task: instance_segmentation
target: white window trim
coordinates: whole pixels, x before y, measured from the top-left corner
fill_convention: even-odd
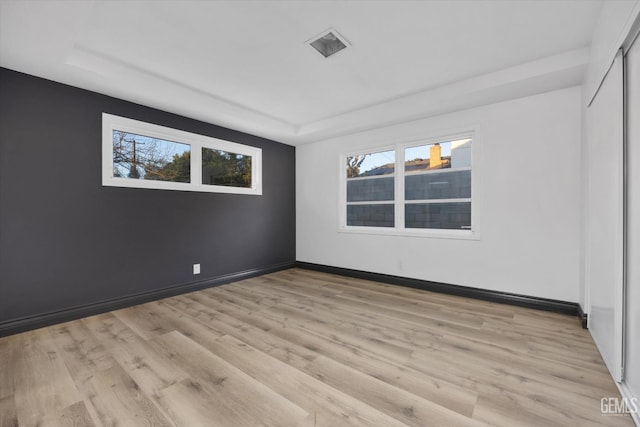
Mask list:
[[[140,121],[103,113],[102,118],[102,186],[169,190],[224,193],[255,195],[262,195],[262,150],[259,148],[240,144]],[[113,130],[116,130],[191,145],[191,183],[133,179],[113,176]],[[252,182],[250,188],[202,184],[202,148],[207,148],[251,156],[251,170]]]
[[[343,153],[339,157],[339,195],[338,232],[347,233],[413,237],[476,240],[480,240],[479,225],[479,175],[478,171],[479,157],[478,130],[457,131],[444,133],[440,136],[402,142],[391,145],[365,148]],[[406,228],[404,223],[405,209],[405,203],[438,203],[444,202],[438,199],[426,201],[413,200],[405,201],[404,197],[405,175],[412,175],[416,172],[404,173],[404,149],[408,148],[464,138],[471,138],[471,168],[460,168],[460,170],[471,170],[471,198],[463,201],[471,201],[471,230],[430,229]],[[379,177],[395,177],[395,200],[385,201],[359,202],[347,202],[347,190],[346,161],[347,157],[368,153],[395,150],[395,165],[394,174],[385,175]],[[362,204],[393,204],[395,215],[394,227],[347,226],[346,221],[347,204],[351,205]],[[425,173],[437,173],[441,171],[422,172]],[[464,199],[454,199],[459,202]],[[441,172],[450,171],[449,168]]]

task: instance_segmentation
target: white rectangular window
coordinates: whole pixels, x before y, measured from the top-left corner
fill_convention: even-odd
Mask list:
[[[189,191],[217,192],[261,195],[262,191],[261,180],[261,149],[139,121],[103,113],[103,186],[110,186]]]
[[[405,228],[428,229],[471,230],[471,137],[457,140],[437,142],[404,148],[404,168],[405,172],[404,183],[405,196],[404,201]]]
[[[346,222],[348,226],[393,227],[395,222],[394,203],[394,189],[395,151],[381,151],[370,153],[360,154],[347,157],[346,207],[347,211]]]
[[[466,133],[453,136],[405,144],[398,144],[389,148],[359,152],[341,156],[341,231],[393,234],[432,235],[436,236],[470,238],[474,237],[474,215],[472,201],[472,153],[473,133]]]

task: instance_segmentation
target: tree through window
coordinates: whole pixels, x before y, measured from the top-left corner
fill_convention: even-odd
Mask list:
[[[136,179],[165,181],[190,183],[190,162],[191,148],[189,144],[179,143],[117,130],[113,130],[113,171],[114,177]]]
[[[103,113],[102,156],[102,182],[105,186],[190,191],[232,193],[258,195],[262,195],[262,152],[260,148],[191,133],[179,130]]]

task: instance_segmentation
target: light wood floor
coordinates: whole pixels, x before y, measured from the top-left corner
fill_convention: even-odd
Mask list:
[[[620,396],[587,331],[581,328],[576,318],[297,269],[293,269],[0,339],[0,426],[231,426],[380,426],[549,426],[634,425],[629,417],[601,416],[600,398]]]

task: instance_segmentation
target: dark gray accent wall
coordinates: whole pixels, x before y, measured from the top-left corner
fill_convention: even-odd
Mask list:
[[[84,90],[0,68],[0,325],[20,319],[155,291],[200,280],[205,280],[245,271],[263,269],[295,262],[295,149],[290,146]],[[101,187],[101,116],[104,112],[261,148],[263,152],[263,196],[257,196]],[[201,263],[202,273],[197,277],[192,274],[193,263]]]

